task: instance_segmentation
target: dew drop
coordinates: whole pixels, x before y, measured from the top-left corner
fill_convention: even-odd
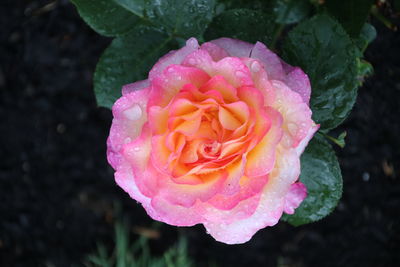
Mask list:
[[[186,44],[187,46],[192,48],[196,48],[198,47],[198,43],[196,39],[194,38],[189,38],[191,39],[187,40]]]
[[[259,63],[256,61],[254,61],[251,65],[250,67],[252,71],[252,72],[256,72],[260,71],[261,67]]]
[[[134,104],[133,106],[123,112],[124,115],[127,119],[132,120],[138,120],[142,115],[142,111],[141,107],[137,104]]]
[[[127,137],[126,139],[125,137],[124,144],[127,144],[131,142],[131,138]]]
[[[140,147],[135,147],[133,150],[136,152],[140,151]]]

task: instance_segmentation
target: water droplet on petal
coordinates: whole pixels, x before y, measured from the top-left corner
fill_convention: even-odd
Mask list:
[[[252,72],[256,72],[260,71],[261,67],[259,63],[256,61],[254,61],[251,65],[250,67]]]
[[[140,151],[140,147],[135,147],[133,150],[136,152]]]
[[[187,46],[195,49],[198,48],[199,45],[198,44],[197,40],[194,38],[189,38],[191,39],[187,40],[186,44]]]
[[[137,104],[134,104],[133,106],[128,109],[126,109],[123,113],[126,118],[130,120],[138,120],[142,115],[142,111],[141,107]]]
[[[124,143],[127,144],[131,142],[131,138],[127,137],[126,139],[125,137]]]

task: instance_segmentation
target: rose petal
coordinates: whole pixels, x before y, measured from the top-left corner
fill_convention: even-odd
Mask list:
[[[307,190],[304,184],[300,182],[298,182],[291,185],[289,191],[286,196],[285,201],[284,212],[288,214],[293,214],[295,209],[300,205],[302,201],[306,198],[307,194]]]
[[[165,69],[163,73],[159,75],[154,77],[151,83],[152,87],[150,92],[149,101],[149,106],[157,105],[163,107],[167,106],[170,102],[177,94],[183,87],[184,85],[191,84],[199,88],[211,78],[207,74],[207,73],[197,68],[181,66],[182,65],[170,65]]]
[[[130,84],[124,85],[122,88],[122,95],[124,96],[134,91],[142,90],[150,85],[149,80],[141,80],[143,81],[138,81]]]
[[[146,122],[147,118],[146,105],[147,107],[149,89],[146,88],[141,90],[132,92],[118,99],[113,106],[112,111],[114,116],[111,127],[109,136],[107,142],[107,151],[109,163],[115,170],[120,160],[119,153],[123,145],[130,142],[139,136],[142,130],[142,125]]]
[[[229,244],[238,244],[246,242],[259,230],[267,226],[275,225],[279,220],[283,211],[285,203],[285,197],[292,183],[298,178],[300,170],[300,163],[297,153],[292,149],[290,150],[281,150],[278,159],[278,167],[274,169],[268,182],[265,186],[258,206],[254,213],[249,217],[242,220],[236,220],[229,224],[219,221],[208,221],[204,223],[207,230],[217,241],[223,242]]]
[[[169,52],[169,53],[158,60],[158,61],[149,72],[149,80],[151,81],[156,77],[161,74],[162,74],[166,67],[170,65],[176,64],[180,64],[186,56],[194,51],[195,51],[200,48],[198,42],[195,38],[191,38],[186,41],[186,46],[185,46],[178,50]]]
[[[247,155],[247,163],[245,171],[246,176],[255,177],[265,175],[269,173],[274,168],[276,148],[282,137],[282,131],[281,127],[282,123],[282,117],[278,112],[271,108],[266,108],[266,113],[268,117],[271,121],[271,126],[266,135],[262,139]]]
[[[254,45],[251,44],[240,40],[228,38],[222,38],[210,41],[210,43],[214,44],[220,47],[226,51],[231,57],[249,57],[252,49],[253,49]]]
[[[218,61],[224,58],[224,57],[228,57],[229,55],[225,50],[217,45],[210,42],[205,42],[207,43],[202,44],[200,48],[207,51],[214,61]]]
[[[263,65],[264,69],[267,71],[268,77],[271,81],[273,79],[276,80],[280,80],[284,81],[285,79],[285,75],[280,58],[274,53],[268,49],[265,45],[259,42],[257,42],[252,50],[251,54],[251,58],[257,59],[260,60]]]
[[[308,105],[304,102],[300,95],[293,91],[289,88],[281,81],[273,80],[272,83],[276,90],[276,101],[272,106],[279,111],[282,115],[284,119],[283,124],[284,135],[282,139],[283,145],[287,147],[297,147],[302,140],[306,137],[313,125],[315,125],[311,118],[312,113]]]

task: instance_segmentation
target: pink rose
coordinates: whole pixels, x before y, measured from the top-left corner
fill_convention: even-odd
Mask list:
[[[116,182],[134,199],[140,202],[152,218],[175,226],[190,226],[201,223],[216,240],[230,244],[247,242],[259,229],[277,224],[283,212],[292,214],[306,196],[306,188],[298,179],[300,172],[300,155],[319,126],[313,122],[309,106],[310,84],[308,77],[300,68],[289,66],[263,44],[258,42],[254,45],[234,39],[222,38],[199,45],[196,39],[190,38],[183,48],[169,53],[161,58],[150,71],[148,79],[123,86],[122,95],[111,108],[114,116],[108,140],[108,160],[114,169]]]

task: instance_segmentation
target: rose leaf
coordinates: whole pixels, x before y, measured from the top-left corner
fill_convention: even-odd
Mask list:
[[[87,24],[94,30],[98,33],[102,35],[111,37],[123,34],[130,30],[139,22],[140,18],[134,15],[123,8],[111,0],[70,0],[76,7],[80,15]]]
[[[195,37],[200,38],[214,16],[215,8],[215,0],[165,0],[161,1],[157,0],[113,0],[118,4],[141,18],[146,22],[161,29],[166,30],[171,35],[187,39],[191,37]]]
[[[295,226],[313,222],[322,219],[333,211],[341,197],[342,193],[342,178],[339,164],[334,152],[328,142],[318,134],[311,141],[304,152],[301,157],[301,170],[300,181],[306,185],[307,191],[307,197],[295,211],[292,215],[285,214],[281,219]]]
[[[283,51],[284,57],[289,64],[301,67],[308,75],[312,84],[311,106],[314,121],[321,124],[321,130],[326,130],[334,128],[340,124],[347,117],[355,102],[357,94],[357,88],[358,82],[357,78],[356,55],[356,50],[355,46],[340,24],[329,16],[325,15],[318,15],[308,20],[301,23],[290,32],[284,42]]]
[[[113,104],[121,95],[121,89],[123,85],[145,79],[151,67],[161,56],[165,54],[173,48],[173,44],[169,36],[153,28],[146,26],[139,26],[127,34],[115,38],[110,45],[103,53],[96,67],[94,78],[94,89],[98,105],[110,108]]]
[[[259,11],[247,9],[232,9],[222,13],[216,17],[213,20],[205,33],[205,40],[211,40],[223,37],[229,37],[253,43],[260,41],[268,45],[271,41],[275,26],[276,26],[271,17]]]

